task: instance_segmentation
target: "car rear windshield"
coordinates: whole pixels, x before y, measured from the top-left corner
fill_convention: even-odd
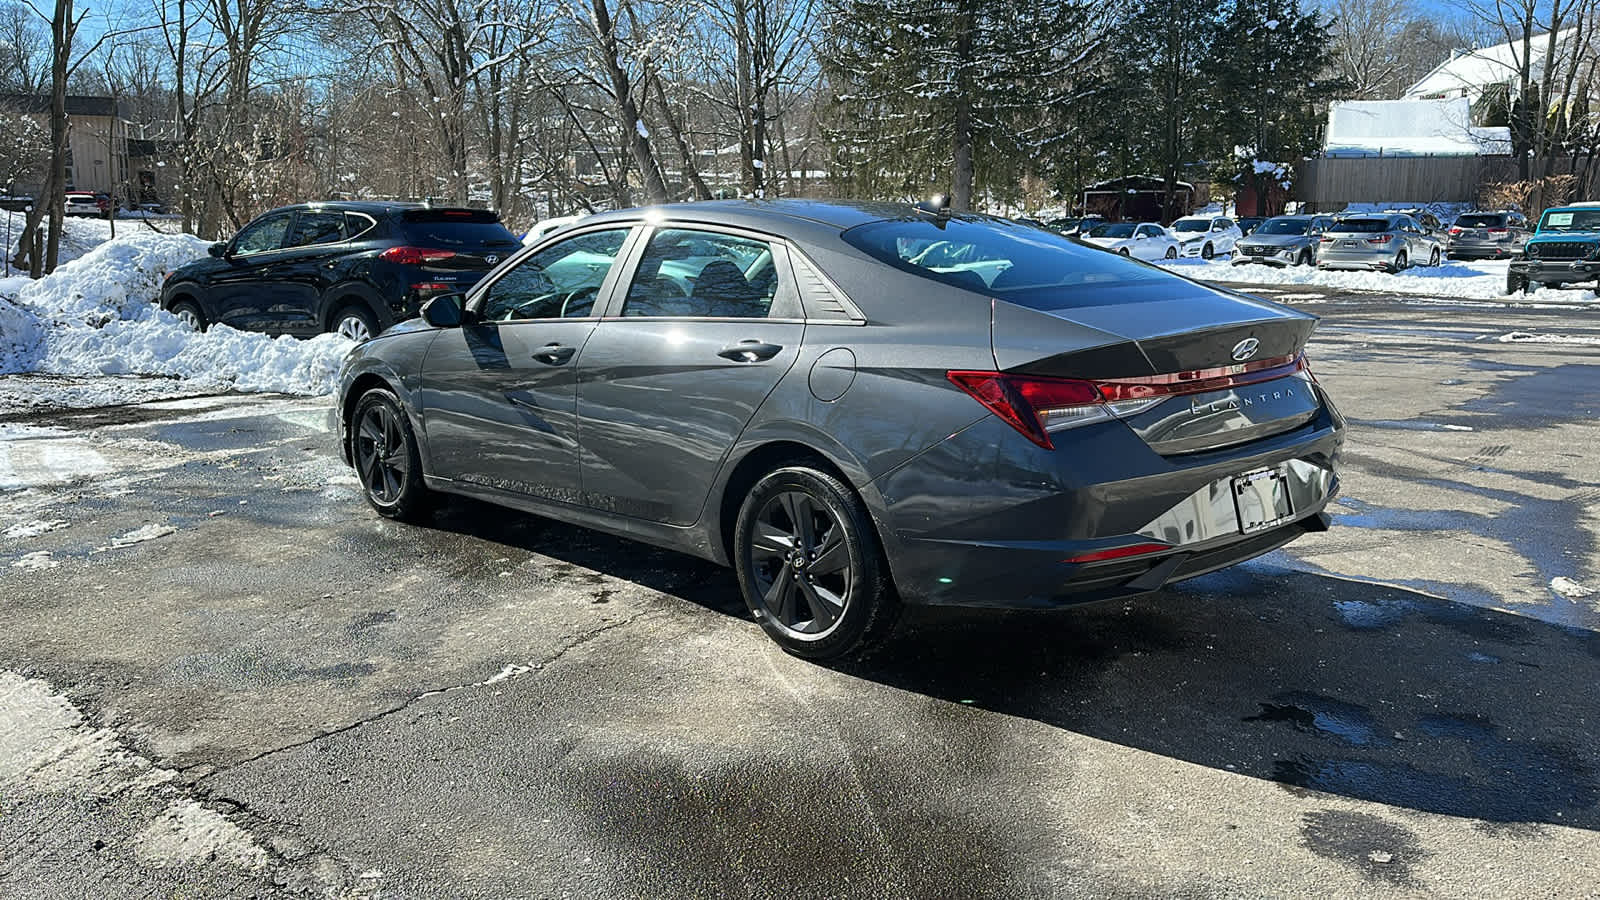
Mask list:
[[[1280,218],[1267,221],[1258,228],[1256,233],[1264,235],[1303,235],[1307,233],[1310,225],[1309,220],[1303,220]]]
[[[1134,232],[1134,226],[1130,224],[1107,224],[1094,227],[1088,233],[1088,237],[1101,238],[1127,238],[1132,236]]]
[[[1497,214],[1478,214],[1476,215],[1461,215],[1455,221],[1455,226],[1463,228],[1503,227],[1505,223],[1505,216]]]
[[[1546,211],[1537,231],[1570,232],[1600,230],[1600,209],[1557,209]]]
[[[880,221],[845,230],[843,240],[874,258],[903,271],[1036,309],[1051,310],[1118,302],[1110,288],[1158,283],[1167,279],[1177,285],[1185,281],[1155,267],[1078,243],[1065,237],[999,220],[979,218],[951,218],[943,223],[921,218]]]
[[[495,213],[479,210],[409,210],[401,215],[402,228],[406,242],[435,247],[477,246],[488,247],[518,245],[518,240],[503,226]]]
[[[1380,233],[1392,230],[1391,220],[1379,218],[1363,218],[1359,219],[1348,219],[1336,221],[1327,231],[1333,232],[1354,233]]]

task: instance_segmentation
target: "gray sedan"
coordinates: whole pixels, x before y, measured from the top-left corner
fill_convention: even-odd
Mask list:
[[[1394,273],[1424,261],[1429,266],[1440,265],[1444,247],[1439,238],[1407,215],[1381,214],[1337,219],[1321,237],[1317,263],[1320,269],[1382,270]]]
[[[1233,261],[1234,265],[1258,263],[1278,266],[1311,265],[1315,262],[1322,234],[1333,222],[1332,216],[1285,215],[1271,218],[1263,223],[1238,244],[1238,250]]]
[[[1006,220],[903,205],[792,201],[696,203],[598,214],[517,252],[464,295],[439,296],[409,321],[352,350],[340,374],[338,409],[343,451],[380,516],[419,522],[442,494],[465,495],[732,565],[751,615],[787,651],[815,659],[857,653],[887,635],[902,604],[1046,607],[1139,594],[1248,559],[1325,527],[1345,425],[1304,361],[1316,317],[1193,280]]]

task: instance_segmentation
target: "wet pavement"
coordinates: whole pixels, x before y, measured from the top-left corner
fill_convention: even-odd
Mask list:
[[[66,414],[27,408],[0,418],[0,896],[792,897],[1593,896],[1600,875],[1600,472],[1600,346],[1499,341],[1512,332],[1600,339],[1600,313],[1540,296],[1541,305],[1448,304],[1296,289],[1293,302],[1326,317],[1312,348],[1313,368],[1353,422],[1334,528],[1255,561],[1139,600],[1047,614],[914,610],[887,649],[870,662],[818,667],[779,653],[741,610],[729,572],[684,557],[471,501],[451,502],[428,528],[387,523],[367,510],[332,444],[322,401],[255,397],[190,398]]]

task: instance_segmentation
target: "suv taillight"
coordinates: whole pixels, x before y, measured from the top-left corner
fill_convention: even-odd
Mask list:
[[[387,249],[379,255],[383,260],[401,265],[423,265],[429,263],[442,261],[452,258],[457,255],[454,251],[423,248],[411,246],[400,246]]]
[[[1241,364],[1155,376],[1098,381],[1012,374],[992,371],[948,371],[947,378],[1041,448],[1054,449],[1049,433],[1067,428],[1134,415],[1172,396],[1200,393],[1272,380],[1299,372],[1306,368],[1304,355],[1264,359]]]
[[[1492,227],[1487,229],[1489,234],[1503,235],[1508,233],[1509,229],[1506,227]]]

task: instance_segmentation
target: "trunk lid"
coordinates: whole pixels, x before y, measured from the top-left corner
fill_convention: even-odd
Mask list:
[[[1103,302],[1084,303],[1080,296],[1063,308],[1037,308],[998,301],[993,304],[992,339],[997,369],[1015,374],[1106,381],[1137,379],[1230,369],[1269,360],[1291,361],[1302,353],[1318,320],[1313,316],[1254,298],[1177,279],[1105,287]],[[1264,382],[1174,396],[1122,419],[1156,451],[1167,455],[1212,450],[1244,443],[1297,428],[1314,418],[1322,405],[1304,372]]]
[[[429,208],[407,210],[399,215],[399,238],[408,245],[431,250],[448,251],[453,255],[427,259],[422,268],[433,271],[487,271],[519,249],[522,245],[503,225],[494,212],[483,210]]]

